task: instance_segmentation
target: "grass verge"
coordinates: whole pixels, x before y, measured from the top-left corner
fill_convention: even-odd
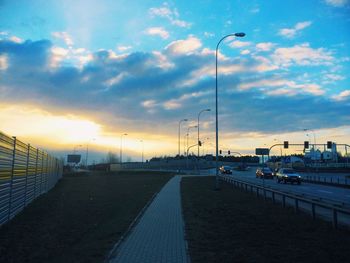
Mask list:
[[[335,230],[327,223],[319,220],[313,221],[311,217],[301,213],[297,214],[291,209],[284,209],[280,206],[270,203],[237,189],[232,189],[232,185],[224,183],[220,191],[213,190],[215,177],[182,178],[181,188],[183,211],[186,224],[186,237],[188,241],[192,263],[201,262],[331,262],[348,262],[350,255],[350,230]]]
[[[11,221],[0,228],[0,262],[14,263],[19,262],[67,262],[103,262],[104,258],[148,201],[173,176],[169,173],[149,172],[134,172],[104,173],[89,173],[71,174],[64,176],[54,189],[40,197],[31,204]]]

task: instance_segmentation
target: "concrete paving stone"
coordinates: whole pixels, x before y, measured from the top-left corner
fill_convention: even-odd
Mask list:
[[[146,263],[167,263],[171,262],[178,263],[185,263],[190,262],[186,247],[187,249],[184,232],[184,224],[181,205],[180,186],[181,176],[175,176],[164,186],[144,213],[137,224],[131,231],[125,240],[120,244],[115,253],[115,257],[109,260],[110,263],[135,263],[139,262]]]

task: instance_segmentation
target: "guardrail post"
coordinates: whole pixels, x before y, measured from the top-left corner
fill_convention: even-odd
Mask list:
[[[25,188],[24,202],[23,206],[25,207],[26,206],[27,196],[27,188],[28,178],[29,166],[29,162],[30,148],[30,144],[28,144],[27,147],[27,152],[26,167],[26,173]]]
[[[258,198],[259,196],[259,189],[260,188],[256,187],[256,194]]]
[[[272,200],[274,204],[275,202],[275,194],[272,190],[271,195],[272,193]]]
[[[245,191],[248,192],[248,187],[246,183],[245,186]]]
[[[284,209],[286,207],[285,196],[286,195],[282,195],[282,203]]]
[[[337,228],[338,224],[337,211],[336,209],[333,209],[333,227],[336,228]]]
[[[298,208],[298,200],[299,199],[295,198],[295,212],[297,213],[299,209]]]
[[[312,215],[314,221],[316,218],[315,204],[314,203],[310,204],[312,205]]]
[[[9,188],[10,188],[8,208],[8,221],[10,220],[12,207],[12,192],[13,184],[14,170],[15,166],[16,148],[16,143],[17,141],[15,136],[14,135],[13,140],[14,145],[13,148],[12,160],[11,175],[10,185]]]

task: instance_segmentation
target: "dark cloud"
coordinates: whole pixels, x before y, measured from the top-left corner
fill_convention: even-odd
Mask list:
[[[65,112],[89,114],[108,126],[123,125],[144,131],[148,130],[167,131],[172,130],[172,125],[182,118],[186,117],[196,119],[199,111],[207,107],[214,109],[215,79],[200,71],[205,67],[215,67],[213,54],[206,55],[199,53],[173,55],[139,52],[117,56],[109,51],[99,51],[93,54],[93,59],[81,68],[70,66],[63,66],[56,68],[50,68],[52,43],[47,40],[18,43],[2,40],[0,44],[0,54],[6,54],[8,61],[8,69],[0,71],[1,85],[6,88],[0,96],[2,101],[16,103],[33,103]],[[219,76],[220,128],[226,131],[239,131],[282,132],[295,131],[310,127],[315,129],[336,127],[349,122],[350,101],[335,101],[325,97],[301,94],[297,96],[267,96],[258,89],[245,91],[237,91],[237,87],[244,79],[257,80],[274,78],[275,74],[271,72],[254,77],[250,71]],[[252,68],[258,66],[259,62],[253,59],[243,61],[245,67]],[[220,63],[225,66],[238,63],[235,59]],[[148,106],[144,101],[153,101]],[[180,85],[191,80],[190,84]],[[174,104],[166,106],[169,101]]]

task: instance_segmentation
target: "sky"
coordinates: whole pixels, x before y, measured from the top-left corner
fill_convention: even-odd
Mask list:
[[[110,151],[119,153],[121,142],[126,156],[138,161],[144,148],[145,159],[155,156],[178,154],[178,122],[186,117],[189,121],[181,123],[181,153],[188,127],[197,125],[198,112],[210,108],[210,112],[200,114],[200,138],[203,143],[201,154],[214,153],[215,135],[215,48],[221,38],[231,33],[244,32],[245,38],[228,37],[220,44],[218,54],[219,131],[219,148],[252,155],[256,147],[267,147],[287,140],[291,143],[302,143],[307,140],[319,143],[330,141],[349,144],[350,128],[350,0],[295,0],[245,1],[241,0],[219,1],[204,0],[199,1],[83,0],[70,1],[36,0],[0,0],[0,131],[55,154],[68,154],[75,149],[83,154],[87,146],[96,160]],[[196,129],[189,128],[189,144],[196,144]]]

